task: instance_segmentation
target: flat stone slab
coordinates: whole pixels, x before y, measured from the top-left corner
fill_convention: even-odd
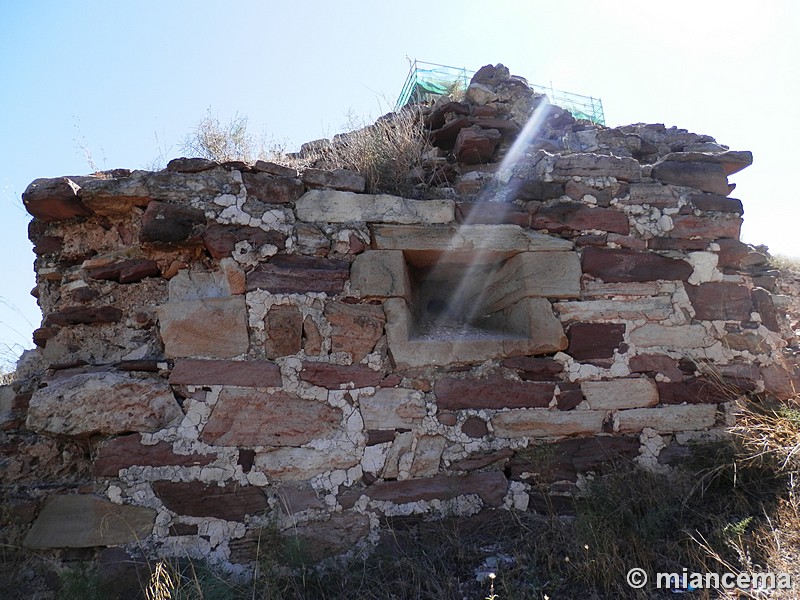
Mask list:
[[[444,500],[468,494],[477,494],[487,505],[495,507],[500,506],[507,490],[508,484],[503,474],[497,471],[474,472],[464,476],[440,476],[400,481],[387,481],[379,482],[367,488],[366,493],[373,500],[390,502],[401,504],[423,500],[432,500],[437,499]]]
[[[542,409],[513,409],[508,411],[495,414],[491,420],[495,436],[499,438],[540,437],[557,437],[575,435],[588,435],[602,432],[603,423],[606,415],[606,411],[581,410],[565,411]]]
[[[615,414],[615,429],[621,432],[639,432],[646,428],[651,428],[659,432],[675,432],[701,430],[714,426],[717,409],[716,404],[694,404],[647,408],[639,408],[621,411]]]
[[[255,469],[265,473],[269,479],[279,481],[307,481],[316,475],[330,471],[348,469],[359,463],[361,457],[352,451],[347,451],[334,447],[326,449],[283,447],[256,453],[255,461]]]
[[[261,489],[250,486],[242,486],[237,483],[229,483],[224,486],[198,481],[185,482],[157,481],[152,484],[154,492],[167,508],[177,514],[195,517],[209,517],[232,521],[242,521],[248,514],[252,515],[262,513],[268,509],[267,499]]]
[[[282,380],[279,367],[275,363],[263,361],[198,360],[186,359],[178,359],[175,363],[169,379],[170,384],[177,385],[221,385],[245,387],[281,387]]]
[[[409,299],[412,291],[405,259],[401,250],[369,250],[356,257],[351,268],[351,288],[360,292],[363,297],[403,297]]]
[[[453,222],[455,218],[455,203],[450,199],[415,200],[382,194],[377,195],[352,193],[344,191],[315,189],[307,192],[296,201],[295,209],[299,220],[309,223],[347,223],[360,222],[410,224],[432,224]]]
[[[415,390],[398,388],[377,389],[373,396],[359,396],[359,403],[365,429],[372,430],[397,429],[412,429],[420,425],[426,414],[425,404],[422,393]]]
[[[378,225],[373,228],[373,248],[380,250],[459,252],[489,251],[517,253],[525,251],[538,252],[555,252],[572,250],[573,246],[572,242],[555,237],[530,231],[512,224],[484,225],[472,225],[427,227],[419,226],[388,226]]]
[[[659,395],[655,382],[648,378],[632,378],[607,381],[586,381],[581,383],[581,390],[590,408],[597,410],[609,410],[635,408],[654,406],[659,403]]]
[[[149,508],[114,504],[106,500],[90,495],[59,495],[49,498],[22,544],[27,548],[87,548],[101,546],[115,546],[140,541],[151,534],[155,521],[156,511]]]
[[[158,307],[157,311],[161,336],[164,342],[166,355],[170,357],[191,357],[230,358],[246,353],[249,347],[249,338],[245,298],[241,295],[224,298],[210,298],[180,302],[171,302]]]
[[[305,400],[287,392],[263,393],[245,389],[223,389],[200,438],[203,442],[218,446],[300,446],[315,439],[329,437],[340,426],[342,415],[341,410],[314,400]]]
[[[96,434],[110,435],[126,432],[154,432],[173,423],[182,418],[183,414],[166,382],[158,377],[134,378],[119,373],[107,372],[82,374],[51,382],[48,386],[35,391],[30,402],[27,419],[27,427],[31,430],[63,435],[80,436]]]

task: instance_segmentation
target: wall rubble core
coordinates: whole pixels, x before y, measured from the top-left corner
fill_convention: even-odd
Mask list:
[[[653,457],[643,446],[659,436],[666,457],[690,441],[717,437],[734,416],[737,397],[754,391],[784,398],[791,390],[793,369],[783,350],[797,341],[781,317],[784,303],[764,253],[738,240],[743,210],[727,177],[752,163],[750,152],[733,152],[710,137],[660,125],[599,126],[576,120],[536,95],[499,65],[479,70],[472,84],[493,92],[416,108],[431,129],[438,180],[420,199],[367,193],[364,178],[350,171],[295,170],[261,161],[253,165],[178,158],[160,172],[118,170],[94,176],[34,180],[22,197],[29,213],[43,323],[33,336],[38,348],[22,358],[15,384],[0,391],[3,498],[19,537],[30,548],[118,546],[153,556],[185,555],[206,558],[234,572],[247,573],[256,557],[258,531],[273,526],[332,556],[368,546],[388,518],[397,515],[467,515],[483,510],[533,510],[547,496],[578,492],[579,477],[615,455]],[[440,309],[440,288],[455,288],[483,311],[481,327],[421,334],[426,310]],[[513,164],[503,161],[536,107],[545,114],[540,130]],[[82,524],[70,533],[67,521]]]

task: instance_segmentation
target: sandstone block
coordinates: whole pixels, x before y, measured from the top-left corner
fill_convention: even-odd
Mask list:
[[[521,252],[507,260],[496,274],[486,284],[484,300],[486,312],[492,312],[500,310],[525,298],[579,298],[581,269],[577,252]]]
[[[647,324],[630,331],[630,341],[641,348],[660,346],[678,348],[701,348],[710,345],[705,328],[700,324],[673,326],[665,326],[653,324]]]
[[[351,269],[351,288],[358,291],[365,297],[401,297],[409,299],[411,292],[411,286],[405,260],[402,251],[370,250],[356,257]]]
[[[536,229],[545,229],[554,233],[559,233],[570,231],[597,230],[627,235],[630,229],[628,218],[623,212],[614,209],[590,207],[581,202],[561,202],[559,203],[536,208],[532,211],[531,228]]]
[[[598,410],[614,410],[632,408],[639,408],[653,406],[659,403],[659,397],[658,390],[654,381],[648,378],[632,378],[606,381],[586,381],[581,383],[581,390],[591,409]]]
[[[301,561],[317,562],[321,560],[342,554],[352,549],[355,544],[370,533],[370,521],[368,516],[358,513],[344,512],[334,514],[326,521],[319,521],[294,527],[289,534],[293,549],[297,549]]]
[[[332,189],[358,193],[364,192],[366,187],[366,180],[362,175],[354,171],[345,169],[336,169],[332,171],[311,168],[304,171],[301,176],[303,183],[310,187],[332,188]]]
[[[504,367],[517,370],[521,379],[525,380],[542,381],[555,381],[559,379],[559,375],[563,372],[563,365],[554,359],[546,358],[538,358],[526,356],[510,358],[502,361],[501,365]]]
[[[683,260],[670,258],[651,253],[622,249],[604,249],[592,247],[588,247],[583,250],[582,262],[583,272],[608,282],[641,282],[661,280],[688,280],[693,271],[692,265]]]
[[[683,380],[685,375],[680,369],[676,360],[666,355],[654,354],[643,354],[630,357],[629,362],[629,367],[632,373],[660,373],[664,375],[674,382]]]
[[[176,422],[183,414],[167,384],[158,377],[134,378],[113,372],[77,374],[71,377],[50,382],[47,386],[35,391],[30,402],[26,426],[31,430],[63,435],[77,436],[97,434],[110,435],[132,431],[153,432]]]
[[[700,238],[706,240],[711,240],[723,238],[739,239],[742,222],[741,218],[727,214],[711,216],[706,215],[700,216],[690,215],[676,215],[672,218],[673,228],[669,234],[671,238],[687,239]]]
[[[453,151],[459,163],[466,164],[482,164],[490,162],[493,155],[500,141],[501,133],[496,129],[484,129],[474,126],[460,129],[458,133]]]
[[[365,429],[376,430],[403,429],[413,429],[419,425],[426,414],[425,402],[421,393],[413,390],[398,388],[382,388],[377,390],[373,396],[360,396],[359,403]]]
[[[747,287],[731,282],[708,282],[696,286],[690,285],[685,288],[695,310],[695,318],[699,320],[736,320],[740,321],[749,320],[750,316],[754,309],[750,293]]]
[[[215,460],[215,455],[185,454],[177,454],[172,450],[172,445],[166,442],[159,442],[154,445],[142,445],[140,434],[132,434],[118,437],[107,441],[102,444],[92,465],[92,472],[95,476],[104,477],[119,477],[119,470],[135,466],[206,466]]]
[[[495,436],[499,438],[538,437],[559,437],[563,436],[596,434],[602,432],[606,411],[581,410],[565,411],[541,409],[515,409],[495,414],[491,420]]]
[[[648,408],[638,408],[619,411],[615,416],[615,424],[619,432],[639,432],[646,428],[650,428],[660,432],[674,432],[702,430],[713,426],[715,421],[717,407],[713,404],[695,404]]]
[[[45,221],[53,221],[88,216],[92,214],[91,210],[85,206],[77,194],[80,187],[79,182],[85,178],[73,178],[61,177],[52,179],[37,179],[30,184],[22,195],[22,201],[27,211],[36,218]]]
[[[282,177],[295,178],[299,175],[296,169],[271,162],[262,160],[256,160],[252,167],[252,171],[267,173],[275,177]]]
[[[413,460],[410,468],[409,473],[412,478],[425,477],[431,477],[438,473],[442,454],[446,445],[447,441],[445,437],[436,435],[425,435],[417,438],[417,442],[415,447]]]
[[[252,247],[259,248],[267,244],[276,246],[280,251],[285,248],[286,235],[276,231],[264,231],[263,229],[246,226],[235,226],[215,224],[208,227],[203,235],[203,242],[213,258],[220,259],[231,256],[236,244],[241,241],[247,241]]]
[[[281,510],[288,515],[292,515],[310,509],[325,509],[325,504],[323,499],[319,498],[316,492],[311,485],[285,485],[279,487],[276,492]]]
[[[379,482],[367,488],[366,492],[372,500],[391,502],[398,504],[435,499],[445,500],[468,494],[477,494],[488,505],[494,507],[500,506],[506,493],[508,485],[504,475],[497,471],[486,471],[484,472],[475,472],[465,476],[440,476],[399,481],[387,481]]]
[[[635,159],[629,158],[622,158],[610,155],[600,155],[585,153],[575,153],[555,156],[552,175],[556,181],[566,181],[574,176],[585,177],[614,177],[620,181],[632,182],[641,180],[641,167]]]
[[[71,306],[66,307],[59,311],[50,313],[44,320],[44,326],[50,326],[54,325],[61,326],[68,326],[82,324],[95,324],[114,323],[118,322],[122,319],[123,313],[119,308],[111,306],[85,307],[87,306]]]
[[[623,342],[626,326],[625,324],[609,323],[574,323],[568,330],[569,345],[566,352],[575,359],[580,360],[610,358],[614,357],[614,351],[618,349]]]
[[[153,492],[163,503],[166,508],[179,515],[207,518],[215,518],[231,521],[243,521],[247,515],[255,515],[265,512],[268,508],[266,497],[259,488],[231,483],[221,486],[211,483],[204,483],[199,481],[183,482],[157,481],[152,484]]]
[[[275,363],[262,361],[237,361],[177,359],[170,374],[169,383],[173,385],[221,385],[247,387],[279,387],[282,381],[279,367]]]
[[[514,454],[513,450],[507,448],[492,452],[484,452],[474,453],[467,457],[451,464],[450,469],[458,471],[472,471],[484,468],[497,463],[501,463],[500,467],[507,462]]]
[[[742,381],[738,383],[732,379],[724,378],[718,381],[698,377],[676,382],[657,382],[661,404],[667,404],[671,405],[678,404],[719,403],[737,399],[742,394],[755,388],[754,383]],[[750,388],[744,391],[741,386]]]
[[[275,177],[267,173],[243,173],[242,178],[249,198],[270,204],[285,204],[296,201],[304,192],[305,188],[304,183],[295,177]]]
[[[142,218],[142,225],[139,236],[139,242],[168,244],[183,242],[196,235],[205,223],[205,215],[203,211],[186,206],[154,201],[149,203]]]
[[[456,202],[456,217],[458,222],[462,224],[513,224],[524,228],[529,226],[530,216],[528,212],[506,202]]]
[[[221,391],[219,398],[201,434],[201,441],[216,446],[300,446],[315,439],[329,437],[340,427],[342,416],[341,410],[314,400],[305,400],[287,392],[259,393],[254,390],[225,388]]]
[[[741,200],[736,199],[717,194],[698,194],[689,196],[689,200],[697,210],[712,212],[718,212],[735,213],[740,215],[744,212]]]
[[[307,316],[303,322],[303,348],[307,356],[319,356],[322,350],[323,338],[318,327],[311,317]]]
[[[249,347],[246,306],[244,296],[231,296],[226,298],[211,298],[180,302],[170,302],[157,308],[161,337],[164,343],[166,355],[174,358],[190,357],[231,358],[247,352]]]
[[[763,325],[772,331],[781,332],[779,314],[772,297],[769,291],[760,287],[756,287],[751,292],[751,296],[755,310],[760,313]]]
[[[765,339],[760,335],[755,333],[744,333],[730,332],[725,334],[722,341],[724,345],[733,350],[742,352],[747,351],[753,354],[769,353],[770,349],[769,345]]]
[[[721,165],[707,162],[695,162],[668,160],[664,160],[653,166],[651,173],[652,177],[664,183],[690,187],[707,192],[724,195],[729,194],[727,175]]]
[[[298,219],[308,223],[342,223],[365,222],[405,224],[428,223],[448,223],[454,221],[454,203],[448,199],[426,200],[414,200],[382,194],[378,195],[359,194],[330,190],[310,190],[295,202]]]
[[[462,433],[473,438],[481,438],[488,434],[488,428],[486,422],[482,419],[478,417],[468,417],[463,424],[461,428]],[[465,471],[469,469],[461,469]]]
[[[92,279],[116,281],[123,284],[137,282],[147,277],[160,276],[161,272],[156,261],[145,259],[131,259],[123,261],[116,262],[106,266],[87,269],[89,275]]]
[[[349,264],[343,261],[296,255],[278,255],[271,258],[269,263],[262,264],[247,274],[247,291],[252,291],[256,289],[264,289],[274,293],[295,293],[322,292],[332,295],[341,293],[349,276]]]
[[[89,495],[57,495],[50,497],[24,540],[23,545],[27,548],[37,549],[48,548],[88,548],[102,546],[116,546],[129,543],[139,542],[150,535],[155,523],[156,511],[148,508],[114,504],[106,500]]]
[[[641,205],[646,204],[653,207],[666,208],[677,207],[678,203],[678,193],[670,186],[666,186],[658,182],[640,182],[638,183],[632,183],[629,188],[629,199],[620,201],[625,204],[636,204]]]
[[[556,384],[549,382],[518,382],[496,377],[484,380],[444,378],[437,381],[434,388],[438,409],[443,410],[521,408],[546,407],[553,398]]]
[[[296,354],[301,350],[302,340],[303,317],[298,308],[294,306],[282,305],[276,305],[269,309],[266,318],[266,328],[267,338],[265,346],[267,357],[271,359]]]
[[[384,374],[360,365],[339,365],[327,363],[304,361],[302,369],[299,374],[300,379],[309,383],[329,389],[339,389],[343,387],[352,387],[357,388],[378,386],[383,378]]]
[[[169,171],[188,173],[195,173],[209,170],[219,166],[218,162],[211,160],[197,157],[193,158],[180,157],[169,161],[166,168]]]
[[[732,151],[728,150],[723,152],[714,152],[692,151],[676,152],[665,155],[662,160],[666,162],[670,161],[683,162],[706,163],[717,164],[721,166],[726,175],[731,175],[751,165],[753,160],[752,153],[748,151]]]
[[[480,251],[513,252],[555,252],[572,250],[572,243],[566,240],[530,231],[515,225],[472,225],[429,227],[415,226],[386,226],[378,225],[373,228],[373,248],[381,250],[473,252]]]
[[[351,355],[354,362],[358,362],[371,352],[380,338],[383,334],[385,319],[384,310],[379,306],[364,304],[351,304],[335,302],[326,305],[324,313],[332,328],[331,337],[331,352],[345,352]]]
[[[360,459],[353,451],[345,451],[336,447],[325,450],[306,448],[284,447],[256,453],[255,468],[264,473],[271,479],[278,481],[306,481],[317,475],[331,470],[348,469],[359,463]]]
[[[581,321],[609,320],[626,319],[624,320],[644,319],[656,321],[667,319],[673,314],[674,310],[670,296],[658,296],[650,298],[615,300],[590,300],[571,302],[556,302],[554,306],[562,322]]]

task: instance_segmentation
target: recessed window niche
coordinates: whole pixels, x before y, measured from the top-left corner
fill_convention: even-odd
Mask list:
[[[553,313],[551,299],[575,298],[579,296],[580,267],[577,255],[568,241],[529,231],[514,225],[469,225],[460,227],[402,226],[375,226],[373,233],[375,250],[366,251],[354,261],[351,279],[353,287],[364,296],[386,298],[383,305],[387,316],[386,329],[390,353],[399,368],[481,361],[494,358],[552,353],[566,348],[567,340],[560,322]]]

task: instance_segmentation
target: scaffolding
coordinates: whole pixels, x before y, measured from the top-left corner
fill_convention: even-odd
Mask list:
[[[458,90],[465,91],[475,71],[461,68],[414,60],[410,66],[409,73],[396,103],[395,111],[408,104],[431,101],[443,95],[448,95]],[[546,95],[551,103],[568,111],[577,119],[583,119],[605,126],[605,118],[601,99],[567,92],[548,87],[528,83],[529,87],[535,92]]]

